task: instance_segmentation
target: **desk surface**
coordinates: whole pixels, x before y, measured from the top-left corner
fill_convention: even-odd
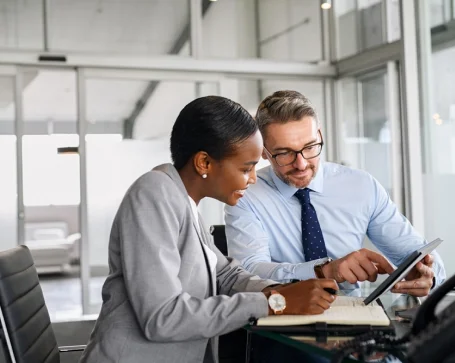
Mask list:
[[[259,334],[306,352],[316,354],[322,357],[331,358],[333,354],[332,349],[337,348],[340,344],[352,339],[352,337],[328,337],[324,342],[318,342],[314,336],[291,335],[264,331],[254,331],[254,334]],[[386,312],[392,322],[397,337],[401,337],[409,331],[411,327],[410,323],[394,315],[396,311],[409,309],[421,303],[420,299],[407,295],[393,294],[389,292],[381,296],[380,300],[383,305]],[[368,296],[373,289],[371,288],[363,288],[358,290],[344,291],[344,295],[357,296]],[[358,362],[358,360],[350,359],[346,359],[342,362]]]

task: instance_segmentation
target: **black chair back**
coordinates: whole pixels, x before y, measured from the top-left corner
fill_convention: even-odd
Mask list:
[[[51,325],[50,318],[30,251],[26,246],[19,246],[9,250],[0,252],[0,312],[1,326],[3,331],[2,339],[9,353],[11,363],[60,363],[58,345]]]
[[[238,329],[219,337],[219,355],[220,363],[241,363],[245,362],[247,343],[247,334],[245,329]],[[225,232],[225,225],[212,225],[210,228],[210,232],[213,236],[216,247],[226,256],[228,255],[228,251],[227,240]]]
[[[215,245],[225,257],[229,254],[228,253],[227,241],[225,231],[225,225],[212,225],[210,228],[210,233],[213,235],[214,239],[214,243]]]

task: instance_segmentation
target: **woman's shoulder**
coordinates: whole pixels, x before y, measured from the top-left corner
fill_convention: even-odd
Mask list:
[[[156,170],[151,170],[140,177],[132,184],[127,194],[139,194],[146,195],[156,200],[160,199],[164,199],[169,201],[174,196],[179,200],[178,196],[182,194],[182,192],[172,178],[164,172]]]

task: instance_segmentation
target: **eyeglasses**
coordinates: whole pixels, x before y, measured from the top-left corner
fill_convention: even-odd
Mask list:
[[[293,164],[296,160],[298,154],[301,154],[303,158],[307,160],[315,158],[321,154],[323,145],[322,135],[319,133],[321,137],[321,142],[310,145],[305,147],[298,151],[291,150],[284,152],[275,154],[271,154],[265,146],[263,147],[266,151],[275,161],[279,166],[287,166]]]

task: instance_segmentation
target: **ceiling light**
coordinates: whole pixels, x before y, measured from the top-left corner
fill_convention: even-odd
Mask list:
[[[332,1],[330,0],[323,0],[321,4],[321,8],[325,10],[331,9],[332,5]]]

